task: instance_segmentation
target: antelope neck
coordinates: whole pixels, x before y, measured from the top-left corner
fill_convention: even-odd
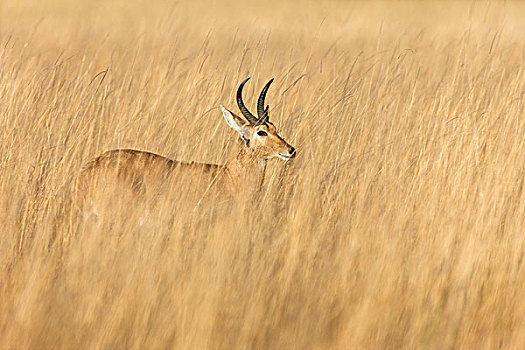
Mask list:
[[[240,146],[240,147],[236,154],[228,160],[225,166],[228,173],[232,181],[239,182],[237,185],[242,185],[243,188],[249,188],[255,190],[259,190],[263,184],[267,160],[266,159],[260,158],[253,152],[244,146]]]

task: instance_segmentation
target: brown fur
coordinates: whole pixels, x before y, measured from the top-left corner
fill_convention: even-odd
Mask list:
[[[83,206],[86,200],[96,200],[99,191],[103,194],[113,190],[121,190],[130,191],[135,195],[144,195],[148,193],[154,193],[164,190],[176,177],[188,179],[200,179],[203,184],[210,184],[221,170],[220,166],[212,164],[179,162],[154,153],[130,149],[120,149],[107,151],[90,161],[82,170],[77,178],[76,191],[79,205]]]

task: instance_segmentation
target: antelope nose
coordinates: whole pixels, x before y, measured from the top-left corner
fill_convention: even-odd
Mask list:
[[[292,146],[291,148],[290,146],[289,153],[291,157],[295,157],[296,153],[295,148]]]

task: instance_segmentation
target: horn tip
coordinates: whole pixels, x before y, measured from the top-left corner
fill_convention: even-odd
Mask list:
[[[250,77],[249,77],[245,79],[240,83],[239,88],[239,89],[243,89],[242,88],[249,79],[250,81]]]

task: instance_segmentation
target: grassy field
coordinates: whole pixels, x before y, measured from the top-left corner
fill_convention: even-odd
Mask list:
[[[0,341],[1,349],[212,349],[501,348],[525,348],[525,67],[525,4],[509,2],[258,2],[130,1],[3,0],[0,5]],[[291,165],[271,160],[261,195],[239,199],[226,208],[212,208],[189,216],[190,203],[166,201],[158,210],[155,224],[136,226],[140,211],[131,201],[108,209],[113,219],[99,226],[83,221],[72,208],[71,185],[83,163],[106,150],[119,147],[147,150],[175,159],[223,164],[237,137],[222,120],[219,104],[237,111],[234,99],[237,85],[247,76],[253,77],[245,90],[245,100],[252,107],[264,82],[276,78],[267,98],[274,124],[299,153]],[[175,184],[170,193],[192,192],[187,184]]]

